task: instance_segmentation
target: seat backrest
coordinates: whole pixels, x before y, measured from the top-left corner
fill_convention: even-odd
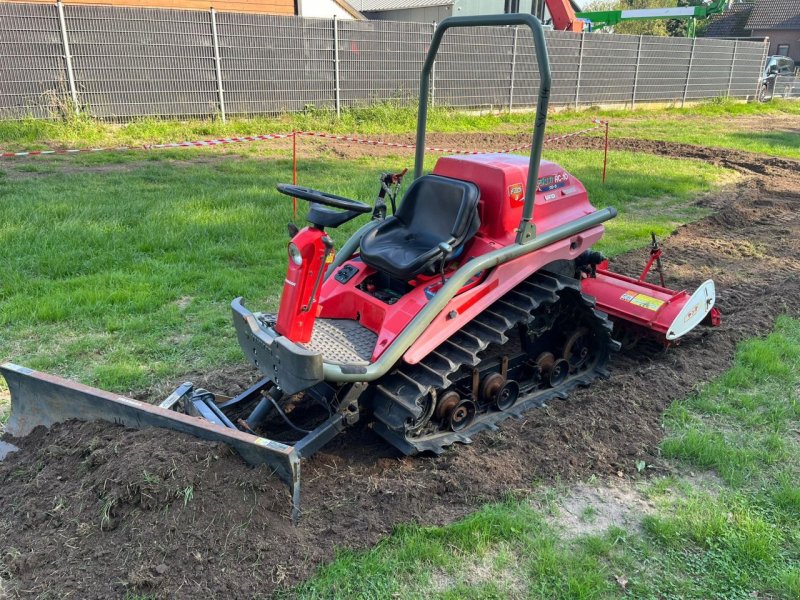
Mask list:
[[[454,238],[456,243],[461,243],[467,237],[473,235],[479,224],[477,209],[479,190],[475,184],[468,182],[435,175],[425,175],[415,180],[408,189],[395,215],[409,230],[427,233],[436,239],[444,241]]]

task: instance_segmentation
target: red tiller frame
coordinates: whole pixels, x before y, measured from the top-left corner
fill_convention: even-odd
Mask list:
[[[645,330],[666,345],[673,343],[667,336],[676,319],[692,297],[686,290],[676,291],[643,280],[657,256],[654,252],[639,279],[608,271],[608,260],[598,266],[595,277],[587,277],[582,280],[582,291],[595,297],[598,309],[610,315],[612,318],[636,325]],[[702,321],[712,326],[720,326],[721,316],[717,308],[711,307]]]

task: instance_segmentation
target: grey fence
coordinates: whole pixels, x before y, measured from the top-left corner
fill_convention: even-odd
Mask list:
[[[418,92],[418,76],[433,30],[433,24],[343,21],[266,15],[84,5],[0,3],[0,118],[53,117],[76,107],[97,117],[124,120],[142,116],[195,117],[262,114],[301,110],[309,106],[339,109],[387,100],[412,101]],[[552,106],[567,106],[689,101],[720,96],[751,98],[757,96],[767,47],[763,42],[547,32],[553,75]],[[513,108],[534,105],[538,78],[529,31],[511,27],[450,31],[445,37],[433,72],[432,103],[463,108]]]

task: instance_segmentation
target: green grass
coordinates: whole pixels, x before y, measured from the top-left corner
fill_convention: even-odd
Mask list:
[[[405,105],[383,103],[368,107],[345,110],[339,118],[330,110],[311,110],[273,117],[235,118],[223,124],[220,120],[186,121],[144,119],[121,125],[103,122],[80,116],[50,121],[27,119],[16,121],[0,121],[0,150],[18,150],[65,147],[129,145],[188,140],[210,137],[310,130],[341,133],[376,134],[410,134],[416,130],[416,108]],[[722,99],[718,99],[685,108],[649,108],[645,106],[636,110],[601,110],[595,107],[575,111],[571,110],[550,114],[547,133],[554,134],[586,128],[591,118],[605,118],[611,121],[611,136],[634,137],[698,144],[715,147],[736,148],[775,155],[800,157],[800,145],[795,126],[768,132],[737,124],[735,119],[764,116],[786,119],[800,116],[800,103],[782,100],[765,103],[747,103]],[[467,113],[434,106],[429,112],[428,131],[452,133],[487,132],[518,133],[531,131],[533,112]]]
[[[151,384],[196,370],[207,370],[243,361],[230,321],[229,302],[242,295],[252,307],[276,309],[285,267],[286,224],[291,218],[291,200],[274,192],[276,182],[291,180],[291,163],[269,144],[247,147],[239,156],[211,150],[173,150],[144,155],[118,153],[47,158],[35,161],[3,163],[0,173],[0,338],[0,358],[122,392],[143,389]],[[589,151],[546,153],[585,183],[596,206],[615,205],[622,215],[611,224],[600,248],[612,254],[644,245],[651,230],[664,236],[677,225],[705,214],[686,200],[728,177],[727,171],[702,163],[651,157],[645,172],[636,154],[613,153],[607,185],[600,184],[601,153]],[[329,191],[371,201],[380,171],[411,165],[411,156],[341,160],[326,153],[300,161],[299,182]],[[360,220],[333,232],[338,247]]]
[[[615,526],[599,533],[567,538],[549,515],[558,512],[558,496],[548,487],[522,497],[485,507],[465,519],[447,527],[403,526],[369,551],[343,553],[298,589],[286,592],[286,596],[311,599],[334,598],[607,598],[742,598],[761,597],[795,599],[800,597],[800,448],[797,435],[800,425],[800,321],[781,317],[770,336],[741,343],[732,369],[686,400],[674,404],[666,418],[670,433],[661,448],[687,477],[660,477],[640,485],[642,491],[656,506],[655,512],[643,518],[640,531],[626,531]],[[718,472],[722,479],[718,487],[688,476],[689,470]],[[747,465],[740,476],[732,469]]]

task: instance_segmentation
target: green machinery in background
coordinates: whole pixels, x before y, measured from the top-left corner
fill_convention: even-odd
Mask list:
[[[687,37],[695,37],[696,21],[724,11],[731,0],[710,0],[697,6],[639,9],[577,12],[575,16],[589,24],[588,30],[596,31],[619,24],[621,22],[629,20],[672,19],[688,20]]]

